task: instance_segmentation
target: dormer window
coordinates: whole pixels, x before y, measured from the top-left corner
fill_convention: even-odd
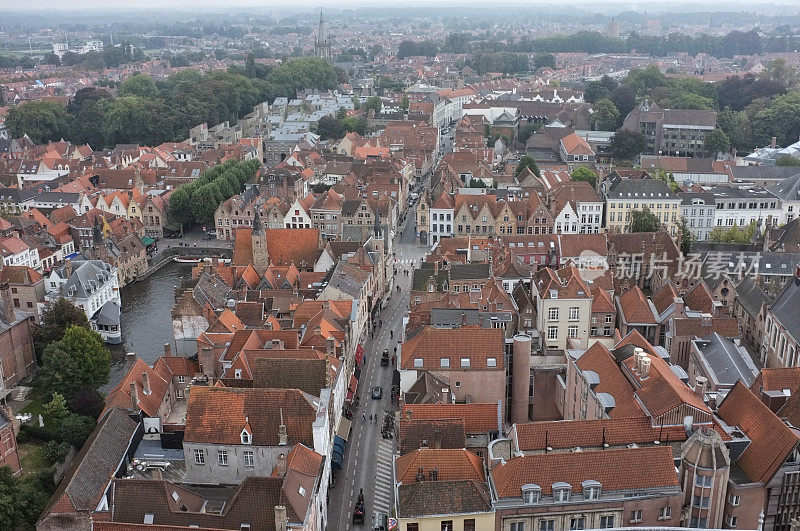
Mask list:
[[[595,500],[599,499],[601,491],[601,485],[598,481],[592,480],[589,480],[582,482],[582,490],[585,500]]]
[[[247,429],[243,429],[240,435],[242,445],[243,444],[249,445],[252,444],[252,435]]]
[[[567,483],[563,482],[557,482],[552,485],[552,489],[553,493],[554,501],[559,502],[566,502],[570,500],[571,490],[571,485]]]
[[[527,484],[522,486],[522,493],[523,503],[528,504],[532,504],[540,502],[541,492],[541,486],[534,484]]]
[[[237,379],[241,379],[242,377],[242,373],[241,369],[235,369],[235,378]]]

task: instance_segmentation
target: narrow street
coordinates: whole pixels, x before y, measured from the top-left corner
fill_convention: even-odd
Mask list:
[[[401,333],[403,319],[407,312],[413,262],[418,262],[427,252],[427,248],[414,245],[414,221],[413,208],[409,207],[403,230],[395,234],[395,250],[397,262],[396,285],[401,286],[401,292],[393,291],[387,304],[376,317],[384,323],[376,329],[374,337],[367,337],[362,340],[365,356],[358,388],[360,406],[354,414],[351,433],[347,443],[342,470],[335,472],[335,486],[331,492],[329,504],[328,529],[344,530],[352,528],[352,514],[361,488],[365,499],[365,516],[364,527],[356,524],[355,528],[367,528],[372,525],[373,512],[377,510],[392,516],[394,511],[393,478],[393,458],[396,448],[395,439],[382,439],[381,430],[386,413],[398,410],[391,397],[393,367],[381,367],[380,360],[383,350],[388,348],[390,357],[394,355]],[[376,386],[382,387],[382,399],[371,399],[371,389]]]

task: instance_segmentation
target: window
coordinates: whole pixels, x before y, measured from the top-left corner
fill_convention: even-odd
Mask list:
[[[539,523],[539,531],[554,531],[555,529],[555,521],[553,520],[541,520]]]
[[[419,525],[416,523],[410,523],[406,524],[406,531],[419,531]]]
[[[597,500],[600,496],[601,491],[601,487],[597,482],[592,481],[590,482],[584,482],[583,487],[583,492],[585,499],[590,500]]]
[[[497,367],[497,359],[493,357],[488,357],[486,363],[487,363],[487,367]]]
[[[180,399],[184,398],[184,393],[183,389],[178,388],[177,390],[176,388],[176,398]]]
[[[461,362],[461,367],[469,367],[471,366],[471,362],[470,358],[461,358],[460,364]]]
[[[699,486],[710,487],[712,484],[712,476],[695,475],[695,485]]]
[[[512,531],[525,531],[525,522],[511,522],[509,530]]]
[[[558,308],[550,308],[548,311],[548,320],[551,321],[557,321],[559,312]]]
[[[241,369],[235,369],[235,379],[241,379],[242,377],[242,373]]]
[[[224,466],[228,465],[228,460],[227,451],[223,450],[219,450],[221,451],[218,451],[218,464]]]
[[[253,451],[244,451],[243,454],[243,458],[244,466],[247,467],[253,467],[254,465],[254,455]]]
[[[737,527],[738,521],[738,517],[734,516],[729,516],[728,521],[728,525],[733,528]]]
[[[586,528],[586,517],[574,517],[570,519],[570,530],[582,530]]]
[[[558,335],[558,327],[554,326],[549,326],[551,327],[548,327],[547,339],[550,340],[556,340]]]
[[[246,430],[243,430],[240,435],[240,437],[242,444],[251,444],[252,440],[252,436],[251,433]]]
[[[693,500],[693,505],[697,507],[708,508],[710,503],[710,498],[705,496],[694,495]]]
[[[568,337],[571,338],[577,338],[578,336],[578,327],[576,326],[569,326],[568,329]]]
[[[612,317],[614,317],[610,314],[607,314],[605,320],[606,323],[610,324],[612,321]]]
[[[240,523],[240,531],[250,531],[251,527],[250,524],[246,523],[242,523],[241,525]]]
[[[571,321],[575,321],[579,320],[579,308],[575,307],[569,309],[569,320]]]
[[[729,503],[733,506],[739,506],[740,502],[740,496],[738,495],[730,495],[729,498]]]
[[[666,520],[671,518],[671,506],[667,506],[665,507],[660,508],[659,513],[659,520]]]
[[[179,384],[180,383],[185,383],[185,377],[183,376],[178,376],[177,380]]]
[[[465,519],[463,522],[463,527],[464,531],[475,531],[476,529],[475,523],[475,519]]]
[[[205,463],[204,452],[202,449],[196,449],[194,450],[194,454],[195,464],[198,465],[204,465]]]
[[[561,483],[557,483],[552,487],[553,492],[554,500],[558,502],[564,502],[569,501],[571,492],[571,487],[567,484]]]
[[[527,484],[522,486],[523,503],[528,504],[538,503],[540,499],[541,492],[541,488],[537,485],[533,484]]]
[[[423,367],[423,359],[421,358],[415,358],[414,361],[414,366],[415,368],[419,368]]]
[[[454,529],[452,520],[441,521],[441,531],[453,531],[453,528]]]
[[[614,526],[615,517],[612,515],[605,515],[607,516],[602,516],[600,517],[599,528],[613,528]]]
[[[639,510],[635,510],[631,511],[630,516],[630,522],[633,523],[637,523],[642,521],[642,511],[640,508]]]

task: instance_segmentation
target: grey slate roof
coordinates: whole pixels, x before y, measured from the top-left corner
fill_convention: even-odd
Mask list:
[[[786,286],[773,304],[770,309],[773,315],[793,338],[796,342],[800,341],[800,279],[796,275]]]
[[[478,263],[476,264],[451,264],[449,275],[451,281],[479,279],[489,279],[489,264]]]
[[[741,381],[748,387],[752,384],[759,372],[746,350],[737,346],[733,341],[720,335],[715,332],[701,339],[692,340],[694,344],[702,354],[717,383],[726,386],[733,386],[737,381]]]
[[[669,186],[661,180],[653,179],[622,179],[613,185],[608,194],[608,199],[650,199],[655,200],[659,198],[664,199],[677,199],[676,194],[670,190]]]
[[[73,271],[62,288],[62,293],[66,294],[71,297],[82,298],[86,298],[108,281],[110,277],[114,274],[112,266],[100,260],[73,260],[72,265]],[[66,265],[62,265],[57,271],[61,278],[66,278]]]
[[[769,305],[771,301],[770,297],[762,290],[755,281],[755,276],[748,276],[736,286],[736,297],[738,301],[751,316],[757,315],[760,310],[762,303]]]
[[[784,166],[732,166],[731,170],[734,180],[752,181],[765,179],[780,180],[788,178],[797,174],[799,168]]]
[[[94,511],[111,479],[116,475],[139,424],[131,419],[125,409],[113,408],[103,417],[82,448],[51,499],[51,504],[58,501],[64,494],[77,510]]]
[[[768,188],[769,191],[784,201],[800,201],[800,172],[796,173],[798,174],[788,177]]]
[[[120,307],[115,301],[107,301],[95,314],[93,318],[98,325],[105,325],[110,326],[115,325],[119,325],[121,321],[120,316]]]

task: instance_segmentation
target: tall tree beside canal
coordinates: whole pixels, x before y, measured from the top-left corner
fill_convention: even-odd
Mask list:
[[[39,375],[40,381],[48,393],[59,393],[68,399],[72,398],[77,391],[88,389],[96,389],[108,381],[111,360],[109,352],[100,335],[96,332],[77,325],[72,325],[67,328],[60,340],[52,342],[44,349],[43,362]]]
[[[183,223],[194,222],[201,224],[213,223],[216,210],[222,202],[239,193],[243,190],[246,184],[255,174],[261,164],[256,158],[245,162],[230,160],[207,170],[201,174],[199,178],[191,183],[183,185],[173,192],[169,201],[170,214],[174,219]]]
[[[90,330],[88,320],[84,311],[74,305],[69,301],[62,297],[57,300],[50,308],[43,312],[41,320],[41,324],[37,325],[34,330],[34,342],[37,359],[41,360],[41,357],[46,347],[53,342],[61,340],[67,328],[74,325]]]

